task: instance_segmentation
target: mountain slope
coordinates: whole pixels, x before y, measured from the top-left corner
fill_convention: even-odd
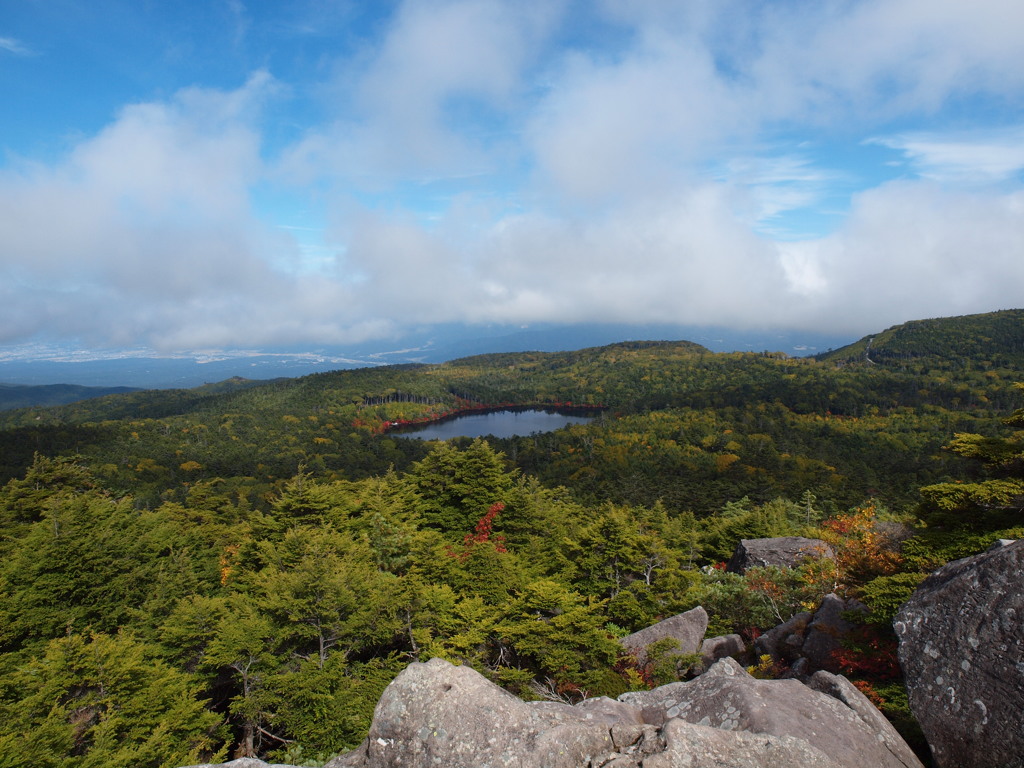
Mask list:
[[[819,360],[844,363],[858,363],[892,366],[900,366],[927,361],[941,367],[1022,367],[1024,363],[1024,309],[1013,309],[981,314],[911,321],[863,338],[855,343],[816,357]]]
[[[46,407],[66,404],[113,394],[126,394],[137,390],[130,387],[94,387],[64,384],[46,385],[18,385],[0,384],[0,410],[8,410],[35,406]]]

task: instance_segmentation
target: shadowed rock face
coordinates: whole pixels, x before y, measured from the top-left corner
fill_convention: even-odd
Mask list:
[[[705,639],[701,644],[699,651],[701,655],[701,669],[705,670],[713,665],[716,661],[731,656],[735,657],[745,653],[746,647],[742,637],[737,633]]]
[[[819,669],[835,669],[833,654],[843,646],[843,639],[856,626],[844,618],[844,613],[852,611],[867,612],[865,604],[853,599],[844,600],[834,593],[824,597],[820,606],[813,614],[805,612],[797,614],[790,619],[765,633],[755,640],[754,649],[757,655],[768,654],[774,659],[789,664],[793,675],[803,679]]]
[[[741,574],[754,567],[776,566],[781,567],[796,567],[809,558],[835,557],[834,550],[823,540],[800,537],[774,537],[776,538],[744,539],[740,541],[726,567],[727,571]]]
[[[910,696],[910,705],[923,730],[938,765],[943,768],[1024,767],[1024,582],[1024,540],[1002,544],[984,553],[947,564],[926,579],[898,614],[893,625],[900,640],[899,655]]]

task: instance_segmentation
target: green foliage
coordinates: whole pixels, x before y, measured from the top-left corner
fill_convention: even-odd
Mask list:
[[[48,642],[44,654],[3,679],[0,722],[0,766],[23,765],[84,768],[129,765],[144,768],[165,768],[223,758],[225,736],[220,717],[206,709],[196,696],[198,690],[193,678],[148,655],[145,647],[130,636],[95,634],[88,637],[73,634]]]
[[[429,454],[411,468],[410,475],[414,489],[418,496],[422,517],[426,525],[447,533],[460,533],[472,529],[482,513],[495,502],[505,502],[514,484],[514,478],[508,474],[501,454],[497,452],[483,439],[474,440],[463,452],[447,442],[437,443]]]
[[[922,516],[933,525],[949,528],[994,529],[1020,525],[1024,520],[1024,432],[1018,431],[1007,437],[988,437],[978,434],[957,433],[947,446],[950,451],[978,463],[981,477],[971,482],[949,482],[930,485],[920,489],[923,499]],[[1016,409],[1004,422],[1011,426],[1024,426],[1024,409]],[[1016,383],[1015,388],[1024,392],[1024,384]]]
[[[381,690],[406,663],[438,656],[471,666],[520,695],[573,701],[675,679],[692,660],[656,646],[651,670],[629,669],[616,638],[701,603],[711,615],[711,634],[768,629],[836,588],[862,597],[883,624],[924,573],[952,558],[980,552],[998,537],[1020,537],[1021,432],[1024,417],[1010,385],[1019,348],[955,358],[941,353],[942,327],[928,326],[925,336],[895,332],[871,344],[877,362],[794,360],[775,354],[715,355],[687,342],[631,343],[575,352],[479,356],[441,365],[345,371],[287,381],[128,395],[0,415],[0,664],[0,763],[25,754],[33,765],[178,765],[233,754],[322,763],[363,738]],[[593,423],[506,441],[460,440],[430,444],[386,434],[386,422],[488,403],[534,404],[570,401],[607,407]],[[754,569],[741,577],[710,566],[729,558],[738,538],[814,533],[831,537],[840,557],[790,570]],[[898,550],[884,533],[901,529],[915,522],[914,535]],[[993,339],[1013,336],[1001,318],[992,318]],[[927,354],[899,347],[908,338],[927,340]],[[950,348],[970,353],[972,341],[952,334]],[[865,673],[858,683],[884,689]]]
[[[605,630],[601,603],[587,599],[555,581],[545,580],[528,584],[510,604],[497,628],[502,643],[520,668],[530,669],[535,679],[549,681],[554,690],[567,696],[606,695],[620,692],[621,680],[611,671],[621,649],[617,641]]]
[[[296,756],[294,748],[290,757],[286,746],[269,752],[271,759],[303,757],[323,761],[336,754],[357,747],[369,729],[375,704],[386,686],[406,664],[393,655],[374,658],[367,662],[353,664],[346,661],[343,654],[332,654],[323,666],[312,660],[297,664],[268,678],[267,706],[274,712],[273,724],[276,729],[290,735],[292,743],[301,747]]]
[[[751,568],[742,575],[709,568],[705,580],[690,596],[695,605],[702,605],[709,614],[709,636],[740,633],[749,637],[782,623],[798,613],[815,609],[824,595],[834,590],[835,584],[828,569],[823,570],[821,562],[813,560],[797,568],[761,567]]]
[[[689,670],[702,661],[699,653],[681,653],[679,642],[674,638],[663,638],[647,646],[645,650],[647,661],[645,668],[645,677],[651,688],[679,681],[684,678]]]
[[[892,622],[899,609],[908,599],[927,574],[921,573],[898,573],[887,576],[879,576],[861,587],[858,593],[860,600],[866,604],[870,610],[869,619],[872,623],[888,627]]]

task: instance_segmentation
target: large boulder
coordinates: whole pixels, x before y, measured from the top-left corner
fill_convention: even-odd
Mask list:
[[[646,758],[642,763],[632,763],[643,768],[776,768],[843,768],[843,764],[835,761],[824,751],[799,738],[730,731],[694,724],[678,718],[667,722],[660,734],[665,743],[664,751]]]
[[[556,768],[756,768],[779,765],[791,768],[921,768],[918,762],[871,704],[843,678],[823,679],[821,693],[798,682],[754,680],[731,658],[717,662],[706,675],[691,683],[677,683],[651,691],[624,694],[619,700],[595,699],[573,706],[554,702],[525,703],[498,688],[468,667],[457,667],[438,659],[411,665],[390,684],[378,704],[369,736],[359,749],[330,761],[325,768],[477,768],[481,767]]]
[[[825,596],[814,613],[802,612],[758,637],[754,644],[755,655],[769,655],[775,660],[790,666],[792,674],[804,678],[821,669],[833,671],[836,667],[834,653],[844,647],[844,638],[858,626],[845,617],[852,612],[866,613],[868,609],[862,602],[852,599],[844,599],[833,593]]]
[[[821,540],[802,537],[773,537],[775,538],[745,539],[740,541],[726,567],[727,571],[741,574],[754,567],[774,566],[791,568],[798,566],[809,558],[835,557],[834,551],[829,544]]]
[[[791,664],[799,658],[807,629],[813,618],[813,614],[809,612],[801,612],[759,636],[754,642],[754,651],[757,656],[768,655],[778,661]]]
[[[835,664],[833,657],[834,653],[843,648],[843,639],[858,626],[845,618],[843,614],[855,612],[865,614],[869,611],[864,604],[852,599],[845,600],[834,593],[825,596],[806,629],[806,633],[799,654],[807,660],[809,667],[815,670],[834,668]]]
[[[906,765],[914,765],[919,763],[917,758],[903,738],[884,715],[879,711],[869,699],[844,676],[831,673],[820,669],[812,675],[806,684],[812,689],[828,695],[849,707],[875,732],[877,737],[891,753]]]
[[[911,709],[918,720],[932,750],[935,761],[941,768],[1024,767],[1024,626],[1024,585],[1024,540],[995,547],[979,555],[951,562],[928,577],[900,610],[893,624],[899,639],[899,659],[905,675]]]
[[[699,606],[681,614],[671,617],[621,639],[621,644],[641,665],[647,662],[647,647],[658,641],[669,639],[675,640],[678,646],[672,653],[687,654],[695,654],[699,650],[708,626],[708,615],[703,607]]]
[[[864,717],[863,712],[875,712],[873,705],[851,685],[843,689],[843,695],[857,703],[855,707],[827,691],[815,690],[796,680],[761,680],[753,678],[734,659],[726,658],[716,663],[708,672],[692,681],[666,685],[654,690],[624,694],[620,699],[641,709],[645,721],[655,725],[664,725],[675,719],[727,731],[739,731],[800,740],[829,757],[836,765],[851,768],[921,768],[921,764],[891,726],[881,730],[879,717]]]
[[[411,664],[387,687],[377,705],[368,738],[359,749],[328,764],[333,768],[425,768],[432,765],[453,768],[544,766],[551,768],[575,768],[615,749],[607,719],[569,707],[531,706],[491,683],[473,669],[435,658],[428,662]]]
[[[746,646],[741,636],[737,633],[705,639],[701,644],[699,651],[701,658],[701,668],[706,669],[722,658],[740,656],[746,652]]]
[[[239,758],[226,763],[193,765],[185,768],[297,768],[294,766],[279,764],[269,764],[262,760],[255,758]]]

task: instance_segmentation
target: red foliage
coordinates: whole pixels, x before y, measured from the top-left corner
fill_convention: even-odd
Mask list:
[[[874,688],[869,682],[862,680],[855,680],[851,683],[856,687],[879,709],[885,704],[885,700]]]
[[[847,646],[834,651],[832,657],[839,670],[845,675],[869,678],[877,681],[896,680],[901,674],[897,653],[897,644],[895,639],[884,635],[872,626],[862,626],[850,633],[847,640]]]
[[[762,633],[761,629],[756,626],[749,626],[742,629],[739,634],[743,637],[747,645],[751,645],[760,637]]]
[[[625,680],[629,681],[632,673],[648,689],[652,689],[657,686],[653,673],[653,664],[649,663],[641,665],[633,654],[626,653],[621,653],[613,668],[616,673]]]
[[[495,552],[503,553],[507,552],[505,545],[505,537],[499,534],[493,534],[493,526],[495,518],[505,509],[505,504],[501,502],[495,502],[477,523],[473,533],[467,533],[464,537],[461,550],[457,550],[449,544],[446,548],[446,553],[451,557],[457,559],[461,562],[465,562],[469,557],[474,547],[478,545],[488,543],[492,544]]]
[[[881,575],[890,575],[897,570],[901,561],[900,554],[889,547],[885,538],[877,529],[877,513],[873,505],[869,504],[851,513],[838,516],[823,523],[823,539],[832,545],[836,553],[836,562],[843,579],[850,583],[861,584]]]

